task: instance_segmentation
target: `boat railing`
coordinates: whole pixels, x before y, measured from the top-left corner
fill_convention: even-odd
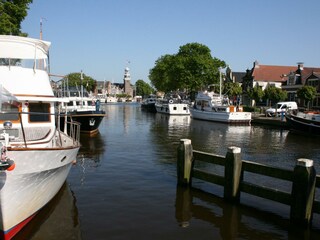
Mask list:
[[[79,122],[75,121],[74,122],[72,118],[68,118],[68,113],[58,113],[60,114],[55,114],[57,117],[56,123],[57,125],[57,129],[63,129],[63,132],[73,139],[74,144],[79,143],[80,141],[80,126],[81,124]],[[59,125],[61,124],[60,118],[64,118],[64,123],[63,121],[64,126]]]
[[[0,114],[2,117],[0,120],[3,121],[3,128],[0,128],[0,139],[4,140],[4,133],[8,133],[10,142],[23,142],[25,147],[27,147],[27,142],[41,141],[48,138],[50,135],[52,139],[55,136],[57,136],[53,133],[57,133],[61,143],[62,143],[62,134],[66,135],[72,139],[74,145],[80,145],[80,123],[73,121],[66,121],[66,127],[64,132],[60,131],[60,114],[49,113],[31,112],[9,112],[1,111]],[[41,126],[42,124],[38,126],[35,125],[31,126],[27,125],[27,126],[24,125],[22,119],[22,115],[52,116],[56,116],[56,125],[54,130],[51,125],[44,126]],[[18,123],[21,127],[14,127],[12,123]]]

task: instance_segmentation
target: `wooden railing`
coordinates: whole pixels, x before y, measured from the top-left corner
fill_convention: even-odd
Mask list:
[[[298,159],[296,165],[293,170],[283,169],[243,160],[241,158],[241,149],[237,147],[229,147],[225,157],[213,154],[193,150],[190,139],[181,139],[178,149],[177,170],[178,184],[184,186],[191,187],[192,178],[196,178],[207,182],[223,186],[224,190],[223,196],[226,201],[235,203],[239,203],[241,192],[246,193],[263,198],[285,204],[290,206],[290,219],[293,223],[308,226],[311,221],[313,213],[320,213],[320,202],[315,200],[315,194],[316,188],[320,188],[320,176],[317,176],[312,160],[306,159]],[[292,184],[291,192],[289,192],[244,181],[243,178],[245,172],[256,174],[261,177],[265,176],[280,180],[285,180]],[[195,162],[203,162],[215,165],[219,165],[224,167],[224,175],[220,175],[216,173],[195,167]]]

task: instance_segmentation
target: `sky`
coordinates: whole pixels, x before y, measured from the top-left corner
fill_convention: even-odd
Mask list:
[[[253,62],[257,60],[260,64],[267,65],[296,66],[298,62],[303,62],[305,67],[320,67],[320,41],[319,20],[320,0],[160,0],[33,0],[29,7],[28,14],[21,25],[22,31],[28,33],[29,37],[40,38],[40,22],[42,18],[42,39],[51,42],[50,55],[51,74],[63,75],[81,71],[98,81],[109,81],[122,84],[125,66],[130,68],[131,80],[132,85],[140,79],[150,84],[148,73],[155,65],[156,60],[165,54],[176,54],[180,47],[188,43],[199,43],[208,47],[211,51],[211,55],[226,62],[234,72],[243,72],[253,67]]]

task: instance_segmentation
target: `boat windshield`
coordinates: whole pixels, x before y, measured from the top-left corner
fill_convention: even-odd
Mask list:
[[[19,107],[20,103],[17,98],[8,91],[0,84],[0,113],[1,111],[0,117],[0,121],[11,120],[18,120],[19,118],[18,114],[19,112]]]

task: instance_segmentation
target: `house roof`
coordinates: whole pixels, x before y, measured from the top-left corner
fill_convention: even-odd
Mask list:
[[[246,72],[233,72],[232,74],[235,79],[235,82],[242,83],[243,79],[243,78],[246,74]]]
[[[252,75],[255,81],[259,81],[276,82],[285,82],[287,79],[286,75],[297,70],[297,66],[283,66],[263,65],[256,65],[253,70],[253,71]]]
[[[302,71],[301,72],[301,79],[303,84],[305,84],[306,79],[310,77],[312,75],[316,76],[316,77],[320,78],[320,68],[316,68],[304,67]]]

